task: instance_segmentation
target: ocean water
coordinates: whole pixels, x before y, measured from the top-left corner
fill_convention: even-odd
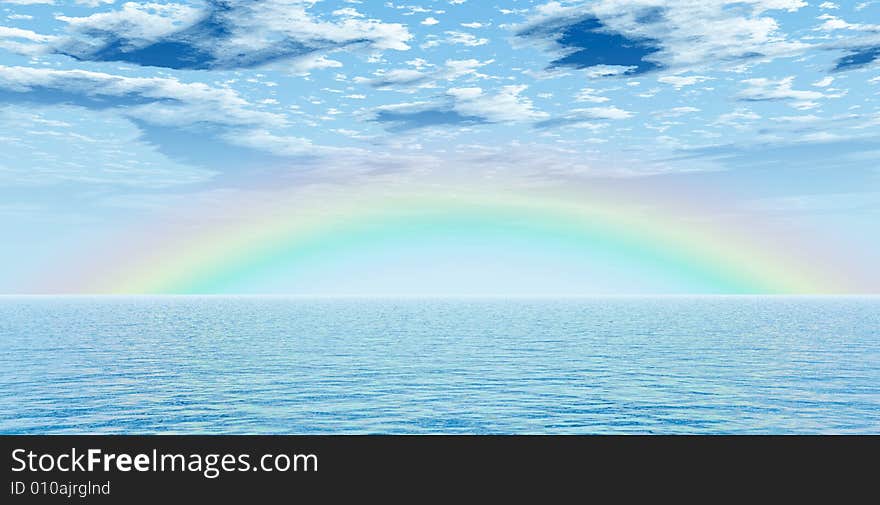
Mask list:
[[[698,433],[880,433],[880,297],[689,297],[504,300],[482,299],[312,299],[273,297],[0,297],[0,433]]]

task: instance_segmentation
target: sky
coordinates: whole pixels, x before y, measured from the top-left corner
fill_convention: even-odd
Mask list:
[[[0,8],[0,293],[283,293],[313,295],[546,295],[744,293],[880,293],[880,1],[716,0],[474,1],[470,0],[121,2],[112,0],[6,0]]]

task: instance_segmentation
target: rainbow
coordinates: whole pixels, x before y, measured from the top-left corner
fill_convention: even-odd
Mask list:
[[[173,219],[127,232],[81,254],[77,278],[69,281],[74,292],[125,294],[301,293],[347,294],[346,280],[366,275],[373,294],[398,295],[393,283],[388,289],[382,279],[427,275],[443,285],[440,294],[458,294],[455,286],[485,274],[488,280],[465,289],[474,294],[528,294],[535,286],[516,284],[520,275],[540,285],[538,292],[549,295],[556,286],[565,294],[641,293],[794,294],[846,292],[850,287],[838,280],[846,276],[822,270],[817,260],[789,253],[788,246],[775,247],[770,232],[720,228],[690,219],[688,214],[618,203],[595,195],[566,196],[525,194],[512,191],[479,191],[444,188],[405,188],[401,191],[360,189],[343,192],[279,193],[276,198],[258,201],[232,200],[212,208],[177,209],[168,215],[191,216],[183,222]],[[505,279],[502,287],[491,281],[491,275]],[[221,217],[214,215],[220,207],[228,211]],[[541,284],[550,277],[559,282]]]

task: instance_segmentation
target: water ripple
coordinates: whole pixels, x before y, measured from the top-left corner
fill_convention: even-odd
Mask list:
[[[317,300],[269,297],[0,297],[0,433],[880,433],[880,298],[719,297],[613,298],[554,300]]]

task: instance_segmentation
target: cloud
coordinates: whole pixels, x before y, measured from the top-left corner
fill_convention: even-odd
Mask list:
[[[633,116],[633,113],[613,106],[606,107],[597,107],[582,109],[574,109],[574,111],[589,119],[610,119],[614,120],[627,119]]]
[[[451,88],[446,92],[455,99],[454,109],[462,114],[476,116],[484,118],[489,122],[521,122],[530,121],[546,117],[547,113],[536,111],[531,100],[520,94],[528,87],[524,85],[508,85],[500,88],[499,92],[492,94],[488,94],[478,87],[462,88]]]
[[[588,123],[593,121],[616,120],[621,120],[630,118],[634,115],[631,111],[624,110],[614,106],[604,106],[602,107],[578,108],[570,110],[566,115],[559,117],[549,119],[536,123],[536,128],[548,128],[577,125]]]
[[[659,77],[657,81],[671,85],[680,90],[682,87],[689,86],[712,79],[709,77],[697,75],[685,76],[673,75]]]
[[[72,37],[54,47],[55,51],[81,60],[100,61],[122,61],[140,65],[182,69],[228,69],[260,67],[345,48],[373,50],[407,50],[411,35],[404,25],[363,18],[353,8],[341,9],[333,17],[317,17],[308,10],[314,2],[307,0],[270,0],[259,2],[243,0],[210,0],[203,9],[175,3],[125,3],[119,10],[97,13],[83,17],[57,16],[67,24]]]
[[[489,77],[478,72],[479,68],[491,64],[494,60],[481,61],[476,59],[453,60],[449,59],[439,68],[432,70],[422,70],[428,67],[423,60],[414,60],[410,63],[414,64],[415,69],[398,69],[377,72],[373,77],[354,77],[354,82],[367,85],[379,89],[395,89],[403,91],[411,91],[418,88],[429,87],[435,87],[442,81],[453,81],[463,77],[484,78]]]
[[[283,125],[285,120],[283,115],[256,110],[232,89],[212,87],[202,83],[186,83],[170,77],[128,77],[82,70],[60,70],[41,68],[0,66],[0,98],[10,101],[25,101],[45,103],[70,103],[95,109],[120,108],[127,115],[139,118],[150,123],[179,126],[203,123],[231,126],[266,125]]]
[[[395,69],[393,70],[377,72],[376,76],[372,78],[360,77],[355,78],[354,82],[365,84],[378,89],[391,89],[397,87],[412,87],[418,85],[430,84],[433,81],[428,73],[413,69]]]
[[[762,117],[756,113],[748,109],[740,108],[735,111],[719,115],[712,125],[715,126],[728,126],[737,129],[744,129],[746,128],[755,121],[760,120]]]
[[[685,0],[599,0],[591,2],[581,1],[561,3],[554,1],[538,6],[529,21],[517,29],[517,37],[535,41],[559,55],[551,64],[550,68],[562,66],[587,69],[602,65],[625,67],[627,76],[663,69],[680,70],[742,64],[744,60],[765,59],[796,54],[809,47],[804,43],[787,40],[780,31],[777,21],[764,13],[773,10],[796,11],[807,4],[801,0],[742,0],[738,2],[723,0],[708,0],[700,2]]]
[[[849,23],[842,19],[830,14],[823,14],[817,18],[824,21],[823,24],[816,28],[816,30],[827,31],[844,30],[842,29],[857,31],[875,32],[880,31],[880,25],[868,24]]]
[[[550,2],[530,11],[525,24],[514,27],[514,40],[547,50],[537,67],[552,67],[553,73],[536,69],[534,51],[509,52],[499,35],[489,35],[485,19],[435,14],[406,7],[392,13],[415,27],[428,18],[448,23],[439,29],[421,30],[417,41],[389,27],[394,24],[370,19],[376,11],[363,3],[294,1],[156,2],[119,3],[100,12],[58,7],[60,29],[42,34],[20,28],[0,29],[0,43],[27,45],[33,54],[41,47],[59,48],[87,62],[56,57],[34,60],[33,67],[99,69],[110,74],[70,73],[40,81],[34,78],[20,90],[13,77],[5,76],[0,98],[13,103],[71,103],[132,119],[149,141],[165,149],[180,129],[213,140],[219,157],[233,146],[286,158],[330,152],[329,144],[365,146],[405,139],[417,149],[452,149],[444,140],[454,137],[488,143],[524,133],[544,142],[582,152],[601,149],[585,143],[606,140],[610,151],[648,142],[654,148],[657,134],[644,128],[670,125],[668,135],[680,135],[680,143],[702,144],[712,134],[764,135],[766,131],[800,136],[808,124],[794,118],[796,111],[788,108],[811,109],[824,121],[851,105],[867,117],[873,104],[856,99],[861,88],[853,88],[846,100],[827,101],[847,79],[810,75],[794,82],[767,60],[799,54],[804,48],[840,51],[784,64],[815,71],[824,62],[847,54],[841,69],[859,68],[874,60],[867,37],[852,47],[854,32],[815,33],[816,2],[796,20],[780,13],[801,8],[804,2],[789,0],[748,1],[610,0]],[[290,87],[294,82],[273,71],[305,75],[328,68],[304,94]],[[380,52],[423,43],[438,50],[399,55]],[[333,71],[354,60],[347,51],[368,51],[349,71]],[[614,83],[584,83],[584,77],[623,76]],[[520,75],[545,78],[528,89],[517,84]],[[134,69],[129,65],[94,63],[114,60],[164,67]],[[187,70],[246,69],[240,72],[167,72],[166,67]],[[718,74],[738,67],[755,72],[741,77]],[[129,77],[108,75],[118,73],[157,77],[138,82]],[[381,130],[406,131],[434,127],[408,135],[389,135]],[[825,40],[810,46],[791,40],[796,34],[807,40]],[[246,67],[272,65],[267,76]],[[774,17],[793,29],[791,37],[782,32]],[[491,33],[510,28],[494,19]],[[204,80],[202,95],[197,96],[193,80]],[[495,128],[496,124],[526,125],[537,128]],[[425,6],[452,9],[442,1]],[[362,27],[380,27],[363,37]],[[626,75],[651,73],[637,79],[625,79]],[[380,32],[405,36],[382,39]],[[703,90],[716,87],[714,100]],[[53,25],[21,23],[28,28]],[[874,76],[864,71],[861,82]],[[492,57],[504,60],[489,66]],[[751,106],[757,113],[736,106]]]
[[[47,42],[56,40],[56,37],[48,35],[43,35],[29,30],[11,27],[0,26],[0,38],[17,39],[21,39],[36,42]]]
[[[270,153],[282,157],[297,157],[323,155],[327,155],[334,152],[341,153],[349,152],[350,150],[341,148],[337,149],[325,146],[317,146],[310,140],[306,138],[288,135],[279,135],[263,128],[254,128],[252,129],[229,131],[222,136],[226,141],[232,144]]]
[[[653,112],[653,116],[669,118],[675,117],[679,117],[688,114],[699,112],[702,110],[696,107],[686,106],[682,106],[680,107],[676,107],[666,110]]]
[[[426,38],[426,42],[420,47],[425,48],[435,47],[442,44],[461,45],[470,47],[474,47],[484,45],[488,43],[490,39],[484,38],[479,38],[469,33],[457,31],[444,31],[445,37],[442,38],[434,35],[430,35]]]
[[[0,26],[0,49],[5,49],[18,54],[29,55],[35,55],[45,52],[46,44],[58,39],[54,36],[40,34],[30,30],[11,27]]]
[[[323,54],[314,53],[293,59],[286,65],[286,69],[292,74],[302,76],[309,75],[312,71],[329,68],[339,68],[343,66],[341,62],[329,58]]]
[[[792,88],[794,76],[790,76],[780,80],[775,80],[764,78],[755,78],[742,81],[747,87],[736,96],[740,101],[784,101],[791,102],[791,106],[800,109],[810,109],[819,105],[814,101],[828,97],[819,91],[803,90],[796,90]]]
[[[297,151],[300,155],[319,156],[334,151],[334,149],[312,144],[299,138],[268,133],[270,128],[282,129],[289,126],[288,118],[282,114],[262,110],[229,88],[214,87],[198,82],[185,82],[169,77],[129,77],[89,71],[0,66],[0,102],[58,106],[78,106],[97,111],[109,111],[130,120],[142,130],[144,139],[158,146],[163,153],[195,163],[209,160],[212,167],[216,163],[253,163],[256,159],[253,152],[247,154],[236,148],[257,149],[273,156],[293,156]],[[223,153],[221,161],[211,153]]]
[[[789,116],[782,116],[770,118],[774,121],[784,123],[804,124],[809,123],[819,122],[821,118],[817,116],[812,114],[807,115]]]
[[[365,16],[354,8],[348,7],[346,8],[338,9],[333,11],[332,15],[340,17],[358,18],[362,18]]]
[[[472,59],[454,60],[446,60],[444,64],[444,69],[441,73],[442,77],[447,80],[456,79],[465,76],[469,76],[481,78],[487,78],[487,75],[478,73],[478,69],[494,62],[496,60],[488,60],[482,61],[471,58]]]
[[[608,97],[602,96],[597,94],[597,90],[590,88],[584,88],[575,95],[575,101],[582,102],[602,103],[607,102],[610,100]]]
[[[391,105],[380,107],[375,112],[374,121],[390,124],[389,129],[393,131],[403,131],[426,127],[447,125],[464,126],[493,123],[514,123],[535,121],[547,117],[546,113],[535,109],[531,99],[521,94],[528,86],[522,85],[502,86],[496,93],[489,93],[479,87],[449,88],[440,102],[426,101]]]

